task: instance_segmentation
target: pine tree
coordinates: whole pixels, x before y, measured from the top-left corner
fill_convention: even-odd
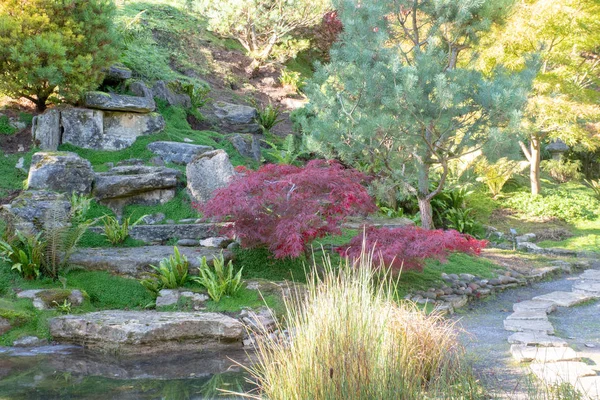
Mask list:
[[[480,35],[508,12],[508,6],[496,0],[386,0],[374,2],[364,2],[357,0],[339,0],[335,5],[345,30],[331,52],[331,63],[318,67],[314,77],[307,87],[309,103],[301,120],[304,130],[315,139],[317,149],[328,156],[333,156],[376,175],[380,181],[417,197],[423,227],[433,229],[431,200],[445,185],[449,161],[480,148],[500,127],[518,119],[520,109],[524,103],[532,76],[531,68],[525,68],[522,73],[508,76],[499,67],[486,76],[473,67],[474,60],[463,57],[465,50],[476,44]]]
[[[118,50],[114,45],[116,32],[113,22],[115,11],[114,3],[110,0],[0,0],[0,92],[15,98],[25,97],[35,103],[39,112],[44,111],[48,102],[57,101],[59,97],[67,101],[77,101],[83,92],[94,88],[100,83],[104,69],[117,59]]]

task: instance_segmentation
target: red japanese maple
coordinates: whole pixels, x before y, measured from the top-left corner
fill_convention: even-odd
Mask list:
[[[231,221],[236,222],[225,229],[240,238],[244,247],[267,246],[276,258],[296,257],[306,252],[308,243],[315,239],[330,234],[339,234],[341,222],[348,216],[369,213],[377,209],[363,184],[366,179],[365,175],[355,170],[345,168],[335,161],[313,160],[303,167],[267,164],[257,171],[246,171],[243,176],[237,176],[227,188],[216,191],[213,198],[203,206],[197,207],[206,216],[218,221]]]
[[[369,227],[362,233],[353,238],[348,245],[338,248],[338,252],[351,258],[358,257],[361,251],[363,238],[367,249],[374,249],[374,262],[378,264],[382,261],[385,265],[395,269],[402,268],[406,270],[422,270],[425,259],[431,258],[445,261],[449,253],[455,251],[471,254],[478,254],[488,243],[484,240],[478,240],[469,235],[459,233],[455,230],[427,230],[413,226],[409,226],[394,229]]]

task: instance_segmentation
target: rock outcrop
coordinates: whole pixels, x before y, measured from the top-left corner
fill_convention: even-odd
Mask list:
[[[60,113],[57,109],[50,109],[44,113],[33,117],[32,124],[32,137],[34,144],[42,150],[49,151],[56,151],[61,141],[61,136]]]
[[[228,139],[242,156],[254,159],[256,161],[261,161],[261,152],[259,140],[257,139],[256,135],[248,134],[236,134],[228,137]]]
[[[222,150],[216,150],[199,155],[191,162],[186,166],[187,187],[193,199],[198,202],[203,203],[209,200],[216,189],[226,187],[234,176],[234,169],[226,152]]]
[[[48,191],[39,191],[29,190],[23,192],[9,204],[2,206],[0,217],[10,223],[12,227],[23,232],[31,232],[35,231],[44,224],[48,211],[53,209],[58,208],[62,214],[66,215],[70,209],[71,205],[69,201],[64,194]]]
[[[191,101],[190,96],[184,93],[177,93],[176,91],[169,87],[169,83],[161,80],[156,82],[152,89],[153,97],[166,101],[169,106],[180,106],[186,108],[190,108],[192,105]]]
[[[88,108],[110,111],[122,111],[144,113],[154,112],[155,108],[155,103],[153,99],[149,97],[145,97],[122,95],[95,91],[86,93],[84,97],[84,105]]]
[[[47,190],[64,193],[90,194],[92,183],[94,179],[94,173],[90,162],[71,152],[38,152],[33,155],[27,183],[28,189],[41,190]]]
[[[50,333],[56,341],[81,344],[89,348],[124,354],[131,353],[137,354],[167,352],[175,350],[199,350],[209,348],[241,348],[244,331],[243,325],[237,320],[220,313],[190,312],[118,311],[97,312],[81,315],[71,315],[50,319]]]
[[[202,107],[202,113],[210,123],[214,125],[219,132],[230,133],[247,133],[258,134],[262,133],[260,126],[255,122],[258,115],[257,109],[249,106],[234,104],[221,101],[217,101],[208,106]]]
[[[214,150],[214,148],[207,146],[197,145],[186,143],[162,141],[156,141],[158,142],[153,142],[147,145],[147,149],[151,151],[159,157],[165,162],[170,162],[182,165],[186,165],[192,161],[196,156]]]

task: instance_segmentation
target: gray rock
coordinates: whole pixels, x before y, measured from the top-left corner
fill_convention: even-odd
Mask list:
[[[135,158],[132,158],[123,160],[117,162],[117,166],[142,166],[146,163],[143,159]]]
[[[207,223],[202,223],[198,224],[172,224],[150,225],[138,225],[130,227],[129,236],[134,239],[148,243],[164,243],[174,238],[181,239],[189,239],[194,240],[197,245],[199,240],[213,236],[216,230],[220,229],[222,225]],[[102,227],[91,227],[89,231],[102,233]]]
[[[206,295],[201,293],[197,293],[189,291],[185,291],[180,293],[182,298],[187,298],[193,302],[195,306],[196,305],[202,305],[205,301],[209,300],[209,296]]]
[[[600,270],[596,270],[590,269],[584,272],[580,277],[580,279],[588,281],[600,281]]]
[[[145,83],[141,81],[135,81],[129,84],[129,89],[135,96],[142,97],[152,98],[153,94],[151,90],[147,87]]]
[[[538,347],[522,345],[512,345],[510,350],[513,357],[517,362],[529,362],[533,361],[542,363],[546,362],[569,361],[578,360],[579,358],[574,350],[569,347]]]
[[[71,207],[70,203],[64,195],[59,193],[48,191],[37,191],[29,190],[23,192],[8,205],[1,206],[1,215],[3,219],[10,222],[13,227],[22,231],[34,232],[45,223],[47,213],[51,210],[57,209],[62,214],[67,214]]]
[[[13,344],[14,347],[36,347],[43,346],[48,344],[48,341],[45,339],[41,339],[35,336],[26,336],[21,338],[14,341]]]
[[[441,296],[440,298],[446,302],[450,303],[454,309],[456,309],[464,307],[468,302],[468,297],[464,295],[447,295],[445,296]]]
[[[530,331],[526,332],[517,332],[511,335],[508,339],[508,344],[521,344],[530,346],[551,347],[567,347],[568,343],[563,339],[554,336],[550,336],[544,333],[541,333]]]
[[[527,320],[509,319],[505,319],[503,322],[505,330],[510,331],[521,332],[525,332],[529,331],[546,333],[550,335],[554,333],[554,329],[551,323],[547,320]]]
[[[165,352],[177,350],[197,350],[210,348],[237,347],[241,348],[244,331],[243,325],[238,321],[220,313],[186,312],[119,311],[103,311],[80,315],[72,315],[50,319],[50,334],[59,342],[80,343],[89,348],[113,352],[139,354]]]
[[[25,160],[24,157],[20,157],[18,160],[16,166],[15,164],[15,168],[25,173],[29,173],[28,172],[24,165],[25,164]]]
[[[252,331],[261,333],[273,331],[277,326],[277,321],[272,310],[267,307],[261,307],[258,311],[248,310],[243,310],[240,314],[240,318],[245,325]]]
[[[162,158],[156,156],[149,159],[149,164],[155,166],[165,166],[166,163],[164,162]]]
[[[257,161],[261,161],[261,153],[260,144],[256,136],[251,134],[236,134],[227,138],[233,145],[240,154],[244,157],[251,158]]]
[[[200,245],[198,241],[197,240],[189,239],[181,239],[177,241],[177,245],[180,246],[191,247],[198,246]]]
[[[7,319],[0,317],[0,336],[12,329],[12,327],[10,323]]]
[[[557,291],[543,295],[534,297],[533,300],[540,300],[549,301],[559,306],[566,307],[570,307],[587,301],[593,299],[593,296],[586,294],[570,292],[558,291]]]
[[[591,281],[593,282],[581,282],[574,284],[572,289],[574,293],[576,293],[591,296],[596,298],[600,298],[600,282],[596,281],[597,282]]]
[[[228,246],[227,244],[227,250],[232,251],[236,250],[240,248],[240,244],[239,243],[234,241],[235,242],[231,242]]]
[[[525,310],[517,311],[510,315],[505,319],[509,320],[543,320],[547,321],[548,319],[547,315],[546,310],[539,309],[537,310]]]
[[[159,291],[159,294],[156,300],[156,308],[175,305],[178,303],[180,296],[180,292],[175,289],[163,289]]]
[[[167,102],[168,106],[180,106],[185,108],[189,108],[192,106],[190,97],[186,94],[182,93],[178,93],[171,89],[168,83],[161,80],[156,82],[152,89],[153,96]]]
[[[151,151],[167,162],[171,162],[176,164],[185,165],[191,162],[196,156],[214,150],[214,147],[190,144],[177,142],[157,141],[158,142],[153,142],[147,145],[147,149]]]
[[[570,383],[572,385],[576,385],[580,378],[588,376],[597,376],[596,372],[586,364],[582,362],[564,361],[558,361],[560,362],[537,363],[530,364],[530,369],[536,377],[550,386],[558,384]]]
[[[199,242],[200,245],[206,247],[211,247],[226,248],[232,241],[230,238],[226,237],[211,237],[204,239]]]
[[[86,109],[87,108],[68,108],[61,111],[61,126],[63,131],[61,143],[69,143],[82,148],[101,149],[104,134],[103,121],[104,115],[102,111]]]
[[[234,176],[234,170],[232,165],[226,152],[222,150],[216,150],[199,155],[190,163],[186,166],[187,186],[193,199],[200,203],[204,203],[212,197],[214,191],[221,188],[226,187]]]
[[[83,194],[90,194],[91,188],[94,177],[94,173],[90,162],[71,152],[38,152],[33,155],[27,183],[29,189],[48,190],[59,192]]]
[[[528,233],[523,235],[515,237],[517,244],[522,243],[535,241],[536,237],[537,236],[533,233]]]
[[[155,110],[155,104],[153,98],[131,96],[100,92],[87,92],[84,97],[84,105],[89,108],[111,111],[126,111],[144,113],[148,113]]]
[[[54,308],[58,305],[63,304],[66,299],[72,306],[78,306],[82,305],[85,299],[83,294],[80,290],[58,289],[34,289],[32,290],[28,290],[22,291],[17,294],[17,298],[25,298],[33,300],[33,306],[39,310],[45,310]]]
[[[203,110],[203,114],[206,114],[208,120],[211,120],[218,125],[221,132],[230,133],[249,133],[258,134],[262,132],[261,127],[255,122],[258,115],[256,108],[219,101],[212,104],[212,109],[208,110]]]
[[[142,246],[144,247],[124,248],[83,248],[79,249],[70,257],[70,264],[81,266],[87,270],[107,271],[139,278],[153,271],[149,266],[152,265],[158,265],[162,259],[167,258],[173,254],[173,246]],[[210,264],[216,255],[219,255],[221,251],[199,247],[180,247],[179,252],[187,257],[189,264],[189,270],[190,274],[197,274],[200,266],[200,258],[205,256]],[[223,254],[226,260],[231,259],[231,253],[224,251]]]
[[[165,129],[165,122],[163,117],[158,113],[141,114],[120,112],[104,112],[103,127],[103,132],[98,141],[94,143],[94,147],[90,146],[84,148],[90,148],[102,150],[120,150],[129,147],[135,142],[138,137],[149,135],[160,132]]]
[[[556,311],[556,305],[554,302],[542,300],[529,300],[513,304],[513,312],[529,312],[542,311],[546,313],[550,313]]]
[[[180,172],[176,170],[162,167],[134,166],[118,166],[104,173],[98,173],[95,180],[93,194],[101,203],[110,207],[119,214],[124,206],[131,204],[153,205],[166,203],[175,196],[177,181]]]
[[[132,71],[128,68],[124,66],[120,65],[112,65],[107,70],[104,78],[105,82],[114,83],[118,83],[126,80],[132,78]]]
[[[44,113],[34,117],[32,121],[32,138],[35,145],[44,151],[56,151],[61,141],[60,112],[56,109],[50,109]]]
[[[146,224],[151,225],[157,224],[161,222],[165,219],[165,214],[163,213],[156,213],[154,214],[146,215],[142,220],[142,222]]]

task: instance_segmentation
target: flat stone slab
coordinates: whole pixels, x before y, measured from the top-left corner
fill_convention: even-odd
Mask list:
[[[591,376],[596,376],[596,372],[590,368],[587,364],[581,362],[567,361],[560,361],[562,362],[544,363],[534,363],[530,365],[532,372],[541,380],[546,383],[551,385],[555,384],[568,383],[575,385],[582,377]]]
[[[504,329],[508,331],[523,332],[529,331],[538,332],[542,332],[548,334],[554,334],[554,329],[552,325],[549,321],[545,320],[526,320],[506,319],[503,321],[504,325]]]
[[[575,388],[584,394],[584,398],[589,399],[600,399],[600,376],[592,376],[588,377],[583,377],[579,378],[575,386]]]
[[[83,100],[86,107],[96,109],[112,111],[128,111],[142,113],[148,113],[154,111],[156,105],[152,97],[140,97],[100,92],[96,91],[86,93]]]
[[[78,250],[70,257],[70,264],[81,266],[88,270],[102,270],[135,277],[140,277],[153,270],[148,265],[154,265],[158,266],[161,260],[168,257],[173,254],[173,246],[141,246],[143,247],[119,248],[83,248]],[[220,254],[220,249],[196,247],[179,247],[180,253],[186,256],[189,262],[189,269],[191,274],[197,274],[200,263],[200,258],[205,256],[210,263],[215,256]],[[231,258],[231,253],[226,250],[222,250],[226,260]]]
[[[592,296],[597,298],[600,297],[600,281],[596,282],[592,281],[590,282],[582,282],[574,284],[572,290],[576,293],[584,295]]]
[[[512,345],[510,350],[513,357],[517,362],[531,362],[533,361],[541,363],[547,362],[566,361],[571,361],[580,360],[576,353],[571,347],[540,347],[521,345]]]
[[[137,225],[130,228],[129,235],[133,239],[142,241],[148,243],[163,243],[173,238],[184,239],[188,239],[197,241],[208,238],[213,237],[223,225],[210,223],[200,223],[198,224],[177,224]],[[90,230],[97,233],[103,233],[103,227],[92,227]]]
[[[70,315],[54,318],[49,321],[50,332],[54,339],[61,342],[81,344],[89,348],[120,353],[134,353],[138,354],[180,350],[200,350],[213,348],[234,347],[241,348],[245,329],[239,321],[223,314],[206,312],[169,312],[110,310],[79,315]]]
[[[505,320],[542,320],[547,321],[548,319],[547,314],[545,310],[530,310],[524,309],[526,310],[517,311],[508,316]]]
[[[596,270],[590,269],[584,272],[579,278],[583,280],[598,281],[600,281],[600,270]]]
[[[521,344],[530,346],[553,347],[565,347],[569,344],[563,339],[542,333],[533,332],[529,331],[530,332],[517,332],[508,337],[508,343],[513,344]]]
[[[550,313],[556,310],[556,304],[550,301],[534,300],[525,301],[513,304],[513,311],[517,312],[524,311],[543,311],[546,313]]]
[[[206,152],[212,151],[215,149],[209,146],[197,145],[185,143],[163,141],[151,142],[146,146],[147,148],[166,162],[170,162],[182,165],[186,165],[192,161],[197,156]]]
[[[533,300],[541,300],[550,301],[554,303],[558,306],[566,307],[570,307],[587,301],[593,298],[592,296],[586,295],[579,293],[560,291],[556,291],[543,295],[534,297]]]

